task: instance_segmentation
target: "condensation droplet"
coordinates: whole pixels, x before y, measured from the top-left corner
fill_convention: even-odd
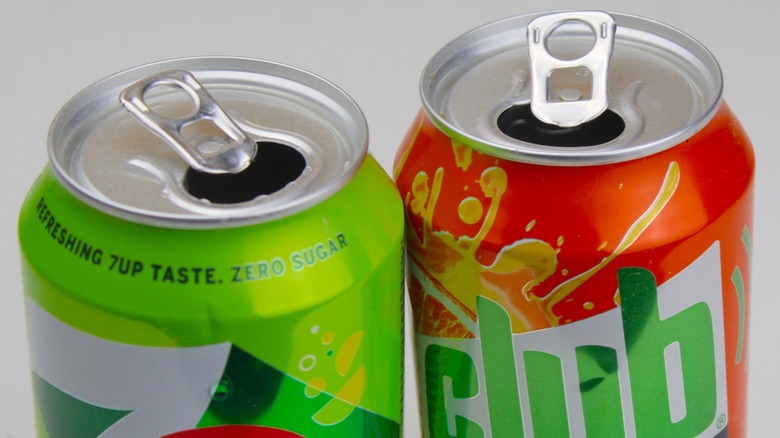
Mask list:
[[[212,400],[219,402],[226,400],[230,396],[232,392],[232,385],[230,381],[227,377],[223,377],[221,380],[212,384],[209,389],[209,393]]]

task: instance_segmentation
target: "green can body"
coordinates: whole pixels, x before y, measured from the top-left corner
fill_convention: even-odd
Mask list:
[[[255,224],[194,229],[155,226],[117,217],[82,201],[47,166],[22,205],[19,228],[38,437],[298,437],[395,437],[400,435],[402,380],[402,263],[403,216],[401,201],[391,181],[372,157],[368,156],[346,186],[307,208],[287,216]]]
[[[157,389],[171,390],[153,372],[187,375],[192,354],[203,348],[203,356],[214,363],[212,377],[192,381],[193,387],[178,388],[183,396],[199,395],[205,410],[189,412],[190,418],[171,419],[172,428],[239,424],[272,426],[307,436],[393,436],[399,435],[402,334],[398,327],[401,316],[401,203],[389,180],[373,160],[368,161],[350,184],[329,199],[294,216],[259,225],[213,230],[180,230],[151,227],[114,218],[78,201],[46,169],[22,206],[19,228],[30,333],[30,342],[39,436],[83,436],[80,426],[96,432],[132,418],[140,426],[170,414],[144,408],[144,400],[121,400],[129,384],[151,401],[161,397],[176,402],[173,394],[157,394]],[[56,339],[81,344],[93,354],[61,357],[49,347]],[[137,375],[134,362],[116,363],[110,352],[124,350],[150,368]],[[72,408],[100,424],[81,419],[70,428],[59,419]],[[67,381],[50,381],[37,368],[59,368]],[[156,357],[179,368],[160,371],[152,361]],[[84,399],[78,385],[101,384],[87,389],[95,399]],[[61,324],[63,332],[52,334],[37,329]],[[134,436],[152,436],[139,429]]]

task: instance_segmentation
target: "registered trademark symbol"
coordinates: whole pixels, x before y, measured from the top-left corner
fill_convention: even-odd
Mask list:
[[[717,427],[719,428],[723,428],[726,424],[726,416],[725,414],[721,414],[718,419],[717,422]]]

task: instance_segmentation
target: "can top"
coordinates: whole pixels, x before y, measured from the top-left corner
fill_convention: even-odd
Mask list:
[[[49,152],[51,163],[59,180],[75,195],[89,204],[109,214],[139,223],[175,228],[215,228],[265,222],[301,211],[329,197],[349,182],[364,160],[368,145],[367,123],[359,107],[346,93],[328,81],[305,71],[278,63],[245,58],[217,57],[201,57],[170,60],[140,66],[108,77],[86,88],[67,103],[55,118],[49,134]],[[191,167],[161,133],[152,132],[122,106],[120,95],[141,81],[171,70],[192,75],[216,103],[209,101],[208,107],[219,105],[222,117],[234,122],[249,156],[256,155],[247,169],[237,174],[214,174]],[[169,75],[162,86],[148,87],[138,94],[151,112],[167,120],[195,120],[205,97],[172,84]],[[225,145],[214,139],[227,130],[221,118],[208,122],[175,126],[182,139],[197,139],[195,155],[212,156]]]
[[[722,96],[722,75],[716,60],[706,48],[686,34],[660,23],[631,15],[585,11],[566,11],[515,16],[479,27],[460,36],[441,49],[428,63],[421,78],[421,95],[425,112],[436,125],[455,140],[483,152],[506,159],[538,164],[572,166],[614,163],[649,155],[680,143],[694,134],[714,116]],[[572,101],[597,99],[601,96],[598,84],[602,70],[591,58],[600,49],[608,70],[606,111],[595,119],[575,126],[555,126],[532,115],[531,106],[541,99],[563,108]],[[564,18],[541,35],[536,23],[548,15]],[[534,64],[548,66],[557,63],[558,69],[548,68],[544,76],[536,73]],[[539,47],[551,57],[553,64],[544,64],[538,59]],[[594,21],[604,16],[615,20],[596,27]],[[612,38],[611,56],[600,40]],[[550,94],[538,97],[539,86]]]

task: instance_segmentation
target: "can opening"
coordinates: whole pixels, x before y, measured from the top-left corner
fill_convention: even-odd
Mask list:
[[[258,156],[245,170],[236,174],[225,173],[219,174],[199,171],[191,168],[187,171],[184,180],[184,188],[192,195],[200,199],[204,199],[217,204],[232,204],[250,201],[262,195],[269,195],[287,186],[301,176],[307,166],[304,156],[293,147],[279,143],[271,142],[257,142]]]
[[[618,114],[608,109],[593,120],[574,127],[565,128],[542,122],[533,115],[530,104],[513,105],[501,113],[497,121],[498,128],[509,137],[526,142],[539,145],[567,147],[592,146],[606,143],[618,137],[625,130],[625,122]]]

